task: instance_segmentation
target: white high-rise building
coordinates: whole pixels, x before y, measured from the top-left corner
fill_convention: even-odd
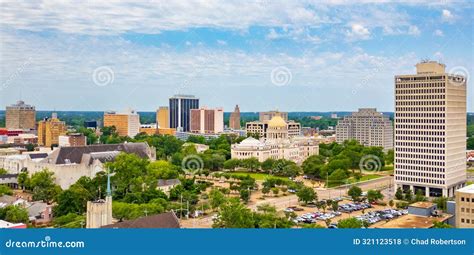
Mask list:
[[[405,190],[410,188],[415,194],[419,190],[427,196],[434,197],[442,195],[452,197],[455,190],[464,186],[466,181],[466,165],[465,160],[466,138],[466,77],[446,73],[444,64],[432,61],[425,61],[416,65],[417,73],[412,75],[401,75],[395,76],[395,185]]]
[[[368,146],[373,146],[382,147],[386,150],[393,149],[393,127],[389,117],[381,113],[377,112],[375,108],[362,108],[357,112],[355,112],[350,115],[346,116],[341,120],[339,120],[336,129],[336,142],[341,143],[347,140],[355,139],[361,144]]]

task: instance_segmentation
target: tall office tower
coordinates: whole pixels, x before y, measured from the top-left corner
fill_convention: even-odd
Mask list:
[[[265,112],[260,112],[259,115],[259,121],[261,122],[265,122],[270,121],[273,117],[278,115],[278,116],[282,117],[285,121],[288,121],[288,114],[287,112],[273,111],[269,111]]]
[[[15,104],[6,107],[6,129],[35,129],[36,121],[36,112],[35,107],[27,104],[23,101],[20,100]]]
[[[51,118],[46,118],[43,120],[38,122],[38,144],[41,146],[49,147],[53,145],[59,145],[59,137],[66,134],[67,130],[66,124],[64,121],[60,121],[57,117],[57,113],[53,113]]]
[[[445,196],[453,197],[455,190],[464,186],[466,181],[466,165],[465,160],[466,138],[466,77],[446,73],[444,64],[432,61],[427,61],[416,64],[417,73],[413,75],[401,75],[395,76],[395,185],[404,189],[412,189],[415,193],[419,190],[425,195],[430,197]]]
[[[165,106],[159,107],[156,114],[156,122],[159,128],[169,128],[169,108]]]
[[[377,112],[375,108],[361,108],[357,111],[339,121],[336,127],[336,140],[338,143],[342,143],[346,140],[354,139],[366,146],[375,146],[382,147],[386,150],[393,149],[393,129],[392,124],[388,116],[386,116],[381,113]]]
[[[140,118],[138,113],[135,110],[129,109],[127,111],[120,113],[112,112],[104,112],[104,127],[108,127],[115,126],[117,132],[119,136],[124,136],[133,137],[139,133],[140,125]]]
[[[202,107],[198,109],[191,109],[190,112],[191,113],[190,120],[190,131],[194,133],[209,134],[215,134],[223,132],[224,122],[224,116],[222,108],[210,109],[204,108],[206,107]]]
[[[231,129],[238,130],[241,128],[240,123],[240,110],[238,105],[236,105],[234,110],[235,111],[230,114],[229,123],[229,128]]]
[[[190,128],[190,109],[199,109],[199,99],[191,95],[175,95],[169,99],[169,114],[170,128],[175,128],[179,131],[185,132],[189,132]]]

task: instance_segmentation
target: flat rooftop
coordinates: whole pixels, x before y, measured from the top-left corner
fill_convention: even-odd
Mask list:
[[[410,214],[407,215],[404,215],[380,225],[379,225],[374,228],[390,228],[394,229],[399,228],[416,228],[425,229],[433,227],[433,221],[439,222],[439,221],[443,222],[453,216],[445,213],[440,217],[427,217]]]
[[[474,194],[474,184],[473,184],[466,186],[460,189],[456,190],[458,192],[467,193]]]
[[[408,206],[414,207],[427,209],[432,207],[433,205],[434,207],[434,203],[428,202],[418,202],[411,204]]]

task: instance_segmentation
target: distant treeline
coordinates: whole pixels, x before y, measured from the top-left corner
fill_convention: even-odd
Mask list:
[[[305,127],[309,127],[323,129],[327,129],[328,126],[335,126],[337,123],[337,119],[331,119],[330,117],[332,113],[336,113],[339,118],[350,114],[351,112],[289,112],[289,119],[299,122]],[[71,126],[78,127],[83,126],[84,121],[89,120],[98,120],[102,122],[104,112],[100,111],[56,111],[59,118]],[[242,127],[246,122],[258,120],[259,116],[259,112],[241,112],[241,119]],[[154,123],[156,118],[155,112],[139,112],[140,116],[140,123]],[[474,136],[474,114],[470,112],[467,116],[468,133],[467,133],[468,137]],[[38,111],[36,116],[38,121],[46,117],[50,117],[53,111]],[[0,127],[5,127],[5,111],[1,110],[0,113]],[[226,112],[224,115],[224,121],[227,126],[231,112]],[[311,116],[322,116],[323,118],[319,120],[310,119]],[[393,112],[383,112],[388,116],[393,120]]]

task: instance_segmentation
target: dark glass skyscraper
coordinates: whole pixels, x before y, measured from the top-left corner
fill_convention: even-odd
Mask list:
[[[169,99],[169,114],[170,128],[175,128],[179,131],[183,131],[186,132],[190,131],[190,109],[199,109],[199,99],[191,95],[175,95]]]

